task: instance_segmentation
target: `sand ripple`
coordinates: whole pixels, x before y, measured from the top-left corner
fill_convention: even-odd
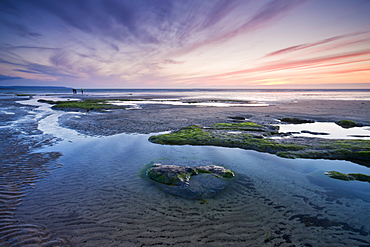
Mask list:
[[[19,220],[16,216],[16,210],[22,203],[24,198],[33,186],[36,181],[48,175],[49,171],[61,166],[54,161],[62,155],[56,152],[40,153],[34,153],[33,150],[44,145],[48,145],[53,142],[53,138],[48,135],[43,135],[37,128],[37,124],[26,110],[30,110],[34,108],[27,107],[23,110],[17,107],[13,107],[12,102],[8,101],[8,105],[0,105],[0,107],[5,107],[9,111],[14,111],[14,117],[8,120],[14,121],[21,116],[27,118],[27,121],[9,122],[2,122],[9,125],[2,127],[0,134],[0,149],[1,153],[0,170],[0,246],[70,246],[69,241],[57,237],[42,226]]]

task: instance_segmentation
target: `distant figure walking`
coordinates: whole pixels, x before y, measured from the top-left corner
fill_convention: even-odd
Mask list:
[[[81,94],[83,94],[84,93],[84,89],[81,89]]]
[[[76,95],[77,91],[76,89],[72,89],[74,95],[75,93]]]

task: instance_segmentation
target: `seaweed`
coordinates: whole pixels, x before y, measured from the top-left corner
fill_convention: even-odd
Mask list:
[[[283,122],[294,124],[310,123],[314,123],[316,121],[311,120],[296,118],[281,118],[283,119],[279,119]]]
[[[346,174],[336,171],[328,171],[330,172],[325,172],[326,175],[332,178],[347,181],[354,181],[369,182],[370,184],[370,175],[367,175],[359,173],[352,173]]]
[[[335,123],[343,128],[361,127],[363,126],[362,124],[358,123],[354,122],[356,121],[348,120],[342,120],[338,121]]]
[[[53,104],[52,109],[63,110],[79,110],[81,109],[89,111],[92,110],[99,110],[97,111],[108,109],[121,109],[125,107],[120,106],[112,105],[114,104],[107,103],[107,100],[93,100],[93,99],[78,101],[56,101],[40,99],[38,102]]]
[[[370,166],[370,140],[340,140],[332,139],[330,140],[318,138],[308,138],[274,139],[270,138],[274,133],[272,130],[274,126],[264,126],[256,124],[252,122],[244,122],[242,123],[219,123],[215,124],[210,127],[204,127],[197,125],[186,127],[168,134],[150,136],[149,141],[160,144],[183,145],[208,145],[228,147],[234,147],[253,150],[275,154],[284,158],[299,158],[322,159],[339,159],[352,161],[365,166]],[[233,132],[229,130],[238,130],[238,133]]]

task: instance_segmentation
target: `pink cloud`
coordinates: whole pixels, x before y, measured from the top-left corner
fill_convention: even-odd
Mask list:
[[[348,38],[353,38],[357,36],[367,35],[369,34],[368,30],[367,32],[359,32],[336,36],[318,41],[318,42],[304,44],[293,46],[279,50],[270,53],[265,56],[265,57],[269,57],[279,55],[281,55],[297,51],[314,47],[338,41],[344,40]],[[356,40],[339,44],[339,46],[343,46],[352,45],[356,43],[360,43],[365,41],[368,39],[359,39],[361,40]],[[334,47],[334,48],[338,48],[338,44],[337,43]]]
[[[235,37],[243,33],[257,30],[267,26],[272,26],[279,19],[283,17],[289,13],[289,11],[306,2],[308,0],[285,1],[277,0],[273,0],[263,6],[252,18],[248,20],[240,26],[230,29],[228,32],[222,33],[217,32],[215,35],[210,34],[207,38],[203,40],[193,44],[183,49],[178,53],[185,54],[200,48],[204,46],[207,46],[213,43],[222,42],[226,41]]]
[[[351,73],[366,72],[370,72],[370,66],[369,68],[365,68],[353,69],[342,70],[336,71],[331,72],[331,74],[344,74]]]
[[[216,77],[236,76],[238,75],[251,73],[258,72],[267,72],[283,70],[292,69],[302,69],[306,68],[319,67],[332,66],[332,64],[326,64],[331,63],[336,61],[369,55],[370,55],[370,50],[364,50],[362,51],[354,52],[350,53],[323,57],[308,59],[291,61],[287,62],[275,62],[266,64],[259,67],[243,70],[235,71],[227,73],[216,75]],[[346,61],[341,63],[341,65],[355,63],[360,62],[357,60],[353,61]],[[360,61],[370,61],[370,57],[369,59],[363,59]]]

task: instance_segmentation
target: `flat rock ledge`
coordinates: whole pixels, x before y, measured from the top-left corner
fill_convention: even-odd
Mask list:
[[[187,166],[168,165],[164,165],[157,163],[155,163],[148,169],[146,173],[149,178],[157,182],[163,191],[167,192],[174,195],[189,199],[198,199],[211,198],[215,196],[228,185],[226,179],[235,177],[235,174],[230,170],[220,166],[211,165],[191,167]]]

